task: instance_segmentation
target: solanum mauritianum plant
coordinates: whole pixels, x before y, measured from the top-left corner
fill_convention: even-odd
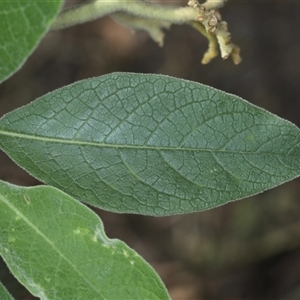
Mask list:
[[[296,126],[235,96],[201,84],[166,76],[123,73],[115,73],[87,79],[60,88],[0,118],[0,148],[20,166],[46,185],[24,188],[0,181],[0,254],[15,277],[34,295],[43,299],[170,299],[167,290],[155,271],[133,250],[121,241],[107,238],[100,218],[82,203],[117,213],[131,213],[155,216],[165,216],[205,210],[264,191],[299,176],[300,158],[300,132]],[[0,2],[1,58],[0,77],[3,81],[19,69],[45,33],[58,22],[52,23],[61,8],[62,1],[35,2],[21,1],[4,1]],[[221,40],[227,33],[219,15],[211,10],[211,1],[208,1],[204,10],[193,2],[187,10],[190,14],[203,13],[198,19],[217,39],[209,35],[210,45],[220,44],[222,57],[231,55],[237,64],[240,60],[238,47],[228,42],[223,45]],[[4,287],[0,284],[0,299],[13,299]],[[204,64],[213,58],[215,53],[211,46],[204,60]],[[135,8],[128,5],[120,10],[134,14]],[[116,6],[107,6],[105,14],[117,12]],[[120,14],[113,17],[124,22],[124,15]],[[160,34],[151,36],[160,43]],[[187,19],[195,27],[199,26]],[[148,19],[143,26],[149,25]]]

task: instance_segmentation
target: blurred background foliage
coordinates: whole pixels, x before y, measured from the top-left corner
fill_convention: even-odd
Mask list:
[[[245,1],[228,1],[222,11],[222,16],[227,21],[235,43],[241,47],[243,62],[236,67],[229,58],[226,62],[219,57],[207,65],[199,64],[207,46],[206,40],[190,26],[174,26],[166,32],[165,45],[161,49],[143,32],[133,33],[115,22],[109,17],[56,32],[50,32],[42,41],[39,46],[20,71],[0,86],[0,116],[48,92],[78,80],[117,71],[164,74],[200,82],[239,96],[300,126],[300,34],[300,20],[299,15],[300,1]],[[300,181],[298,179],[274,189],[242,201],[238,201],[206,212],[158,218],[133,215],[119,215],[99,210],[95,210],[102,219],[109,237],[122,239],[146,259],[159,273],[174,299],[300,299]],[[23,186],[40,184],[13,163],[4,153],[0,152],[0,179]],[[17,299],[35,299],[16,283],[5,267],[4,263],[0,261],[0,278]],[[185,5],[186,1],[166,1],[159,1],[164,4]],[[85,2],[71,0],[66,2],[66,7]]]

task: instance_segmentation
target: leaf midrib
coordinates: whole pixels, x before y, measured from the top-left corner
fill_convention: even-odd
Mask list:
[[[77,145],[84,146],[90,146],[104,148],[127,149],[145,150],[168,151],[180,151],[203,152],[219,153],[238,154],[255,154],[273,156],[277,156],[295,158],[299,158],[298,156],[285,153],[256,152],[247,151],[229,150],[219,149],[197,148],[186,147],[162,146],[133,145],[123,144],[115,144],[95,142],[84,141],[72,140],[60,138],[45,137],[39,136],[0,130],[0,135],[9,136],[18,138],[23,139],[33,140],[52,143],[63,144]]]

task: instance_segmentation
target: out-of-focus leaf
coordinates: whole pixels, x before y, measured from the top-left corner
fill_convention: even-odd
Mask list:
[[[117,73],[81,81],[57,90],[3,117],[0,121],[0,147],[16,162],[37,178],[49,184],[60,188],[81,200],[104,209],[122,213],[127,212],[158,216],[199,211],[215,207],[265,190],[297,177],[300,169],[300,133],[298,128],[290,123],[233,95],[196,83],[164,76]]]
[[[3,300],[13,300],[12,296],[9,293],[0,281],[0,299]],[[0,231],[1,233],[1,229]]]
[[[79,300],[86,299],[90,300],[109,299],[170,299],[160,279],[151,267],[134,251],[121,241],[109,238],[105,235],[102,223],[96,214],[76,200],[55,188],[43,186],[31,188],[17,187],[0,181],[0,253],[15,277],[34,295],[42,299],[61,300]]]
[[[1,0],[0,4],[0,82],[1,82],[14,73],[20,68],[35,48],[38,43],[47,31],[52,21],[60,9],[63,2],[63,0],[31,1],[33,0]]]

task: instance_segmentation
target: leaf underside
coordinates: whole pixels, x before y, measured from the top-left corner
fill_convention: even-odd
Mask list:
[[[105,234],[102,223],[96,214],[86,207],[66,194],[52,187],[43,186],[31,188],[18,187],[0,181],[0,253],[14,275],[32,294],[44,300],[50,299],[55,300],[77,300],[87,299],[91,300],[108,299],[169,299],[166,289],[155,271],[134,251],[121,241],[114,239],[109,239]]]
[[[22,65],[35,48],[40,40],[48,30],[51,23],[60,9],[64,0],[33,1],[14,0],[1,0],[0,3],[0,62],[0,83],[17,71]]]
[[[121,213],[135,213],[159,216],[199,211],[211,208],[258,193],[299,176],[300,156],[300,138],[299,129],[294,125],[233,95],[196,83],[160,75],[145,75],[122,73],[115,73],[99,77],[80,81],[52,92],[27,105],[8,114],[0,120],[0,147],[18,164],[41,181],[59,188],[80,200],[103,209]]]

